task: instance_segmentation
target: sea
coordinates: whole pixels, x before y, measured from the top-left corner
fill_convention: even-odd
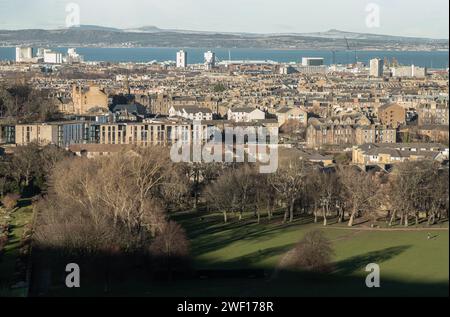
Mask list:
[[[204,52],[211,50],[215,52],[218,61],[233,60],[269,60],[282,63],[299,62],[304,57],[320,57],[324,58],[325,64],[329,65],[334,62],[338,64],[347,64],[354,63],[355,60],[368,64],[369,60],[373,58],[387,58],[391,60],[395,57],[401,65],[414,65],[424,67],[441,69],[449,67],[449,51],[356,51],[338,51],[333,54],[333,52],[324,50],[293,50],[271,49],[239,49],[235,48],[231,49],[221,48],[216,49],[204,48],[193,48],[184,50],[188,53],[188,63],[195,64],[203,63],[204,59]],[[77,52],[84,56],[85,61],[126,62],[148,62],[155,61],[159,62],[170,61],[175,61],[176,53],[180,48],[85,48],[77,48]],[[15,48],[11,47],[0,47],[0,60],[15,60]],[[67,48],[58,48],[52,48],[52,49],[63,53],[67,53]]]

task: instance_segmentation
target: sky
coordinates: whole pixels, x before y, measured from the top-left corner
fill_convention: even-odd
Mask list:
[[[0,0],[0,29],[22,29],[33,28],[54,29],[66,27],[67,16],[75,11],[66,12],[67,4],[76,3],[79,9],[79,23],[85,25],[98,25],[122,28],[133,28],[152,25],[166,29],[179,29],[232,32],[273,33],[301,33],[325,31],[332,29],[355,32],[449,39],[449,0],[284,0],[107,0]]]

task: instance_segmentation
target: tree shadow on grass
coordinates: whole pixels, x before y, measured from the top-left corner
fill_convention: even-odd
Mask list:
[[[340,262],[336,263],[334,267],[335,269],[334,273],[342,275],[349,275],[365,267],[369,264],[374,263],[379,264],[383,262],[387,261],[399,255],[411,247],[412,246],[399,246],[371,252],[361,255],[355,256]]]
[[[228,246],[237,241],[246,241],[259,242],[264,240],[268,240],[277,235],[283,230],[287,229],[290,226],[285,224],[271,225],[261,227],[255,224],[236,223],[234,224],[230,224],[229,227],[222,227],[223,230],[217,229],[217,235],[212,234],[208,229],[195,239],[195,243],[191,251],[192,255],[196,256],[221,249]]]
[[[203,267],[215,268],[228,269],[242,269],[261,268],[260,265],[261,262],[272,257],[281,255],[285,253],[291,249],[295,244],[289,244],[291,245],[286,245],[269,248],[262,249],[239,257],[234,258],[228,261],[222,261],[219,263],[212,263],[208,261],[202,261],[198,263]],[[267,273],[271,271],[266,269]]]

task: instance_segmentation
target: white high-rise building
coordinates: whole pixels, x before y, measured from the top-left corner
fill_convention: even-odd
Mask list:
[[[382,77],[384,72],[384,61],[381,59],[376,58],[371,60],[370,61],[370,76],[373,77]]]
[[[179,50],[181,51],[177,52],[176,63],[177,68],[186,68],[187,66],[187,52],[183,51],[185,50]]]
[[[62,64],[63,62],[63,57],[62,53],[56,52],[46,49],[45,51],[44,49],[44,63],[55,64]]]
[[[210,70],[215,67],[216,59],[215,53],[211,51],[209,51],[204,54],[205,65],[205,69],[208,70]]]
[[[302,60],[302,66],[320,66],[324,65],[324,58],[316,57],[303,57]]]
[[[33,57],[33,49],[30,47],[16,47],[16,62],[20,63],[21,62],[28,62],[32,61]]]

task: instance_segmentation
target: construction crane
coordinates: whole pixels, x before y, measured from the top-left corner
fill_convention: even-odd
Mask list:
[[[349,43],[348,39],[345,36],[344,38],[346,42],[347,49],[348,51],[352,51],[352,50]],[[358,61],[357,51],[356,49],[356,45],[354,51],[355,55],[355,59],[354,62],[355,60],[354,64],[356,65]]]

